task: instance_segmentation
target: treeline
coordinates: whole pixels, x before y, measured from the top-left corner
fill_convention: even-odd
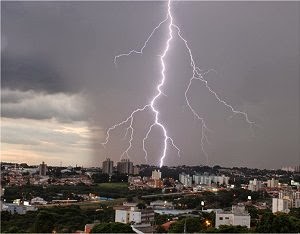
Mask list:
[[[103,222],[114,222],[114,210],[110,208],[103,207],[97,211],[93,210],[82,209],[78,206],[69,206],[67,207],[56,207],[44,209],[40,209],[35,212],[29,212],[23,215],[14,214],[14,216],[8,212],[1,212],[1,233],[50,233],[54,231],[61,233],[71,233],[77,230],[84,230],[84,226],[88,223],[92,223],[96,220]]]
[[[54,199],[68,199],[83,200],[78,194],[87,194],[91,193],[103,197],[115,198],[138,197],[145,195],[160,192],[162,191],[156,189],[140,190],[132,190],[134,191],[128,189],[128,183],[100,183],[102,184],[88,185],[83,184],[75,185],[50,185],[46,186],[34,185],[16,186],[10,187],[5,188],[5,191],[3,197],[7,202],[11,202],[15,199],[19,199],[20,198],[24,200],[30,200],[35,197],[41,197],[47,201],[50,201]]]
[[[36,196],[44,198],[46,201],[50,201],[54,199],[67,199],[67,198],[79,200],[82,199],[76,194],[87,194],[91,193],[95,194],[99,196],[115,198],[127,197],[130,192],[127,188],[127,186],[104,187],[96,185],[86,185],[83,184],[79,185],[50,185],[45,187],[32,185],[9,187],[5,188],[4,196],[3,197],[6,201],[10,202],[17,198],[21,198],[24,200],[29,200]]]

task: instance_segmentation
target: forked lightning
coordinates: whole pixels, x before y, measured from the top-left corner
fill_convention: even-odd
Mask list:
[[[160,120],[160,113],[156,105],[158,98],[163,94],[162,89],[165,83],[166,77],[165,70],[166,72],[165,59],[170,47],[170,44],[176,35],[183,42],[188,52],[190,59],[190,64],[192,71],[192,76],[189,80],[184,94],[187,106],[195,118],[199,120],[201,124],[201,148],[206,158],[208,164],[208,155],[205,149],[205,143],[208,143],[208,139],[207,132],[210,131],[205,122],[204,118],[200,116],[192,106],[189,99],[188,94],[193,81],[198,81],[203,82],[208,91],[216,98],[216,100],[232,111],[233,115],[242,115],[247,123],[252,127],[256,123],[250,120],[247,113],[234,109],[234,107],[223,100],[221,98],[209,85],[207,81],[203,76],[212,70],[203,73],[200,68],[196,66],[191,49],[187,41],[183,36],[179,26],[174,23],[171,6],[171,0],[168,0],[166,18],[155,27],[145,42],[140,50],[132,50],[127,53],[125,53],[115,56],[114,63],[116,64],[118,59],[124,56],[129,56],[133,54],[142,54],[149,41],[154,34],[163,24],[168,23],[168,36],[165,42],[165,46],[160,56],[161,70],[161,78],[156,88],[156,91],[150,102],[144,106],[136,109],[124,120],[107,129],[105,141],[102,143],[104,147],[110,139],[110,131],[127,124],[125,136],[129,135],[128,147],[125,150],[121,155],[121,158],[126,155],[129,159],[129,152],[132,146],[132,142],[134,135],[134,131],[133,124],[135,116],[138,112],[151,111],[154,117],[151,125],[142,141],[143,149],[145,153],[145,160],[148,161],[148,155],[146,147],[146,142],[150,134],[154,127],[159,128],[163,134],[163,139],[162,143],[163,147],[160,157],[159,167],[162,167],[167,153],[168,145],[172,146],[178,152],[178,156],[180,156],[180,150],[172,139],[163,123]]]

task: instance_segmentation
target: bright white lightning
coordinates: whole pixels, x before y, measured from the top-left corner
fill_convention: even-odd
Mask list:
[[[160,167],[162,167],[166,156],[168,143],[170,143],[177,151],[180,157],[180,149],[175,144],[173,139],[168,135],[166,127],[160,122],[159,115],[159,110],[155,106],[157,100],[163,93],[161,89],[165,82],[166,77],[165,72],[166,69],[165,64],[165,58],[169,50],[170,44],[173,38],[173,28],[177,31],[177,35],[184,43],[190,58],[190,65],[192,69],[192,76],[189,80],[187,87],[184,93],[186,103],[195,118],[199,120],[201,124],[201,148],[205,156],[208,164],[208,155],[205,149],[205,143],[209,143],[207,133],[210,131],[205,122],[204,118],[199,115],[191,105],[189,100],[188,95],[192,82],[198,80],[204,83],[205,86],[216,99],[219,102],[223,104],[232,111],[233,115],[239,114],[243,116],[248,124],[252,127],[255,123],[249,120],[248,113],[240,111],[234,109],[233,106],[224,101],[220,97],[208,84],[207,80],[204,79],[204,75],[213,70],[212,69],[202,73],[201,69],[196,66],[191,50],[186,39],[182,36],[180,28],[173,22],[173,18],[171,10],[171,0],[168,0],[167,13],[167,17],[155,27],[147,39],[140,50],[131,50],[130,52],[117,55],[114,59],[114,63],[116,64],[118,59],[124,56],[129,56],[133,54],[142,54],[149,41],[153,35],[165,22],[169,22],[168,27],[168,36],[165,47],[162,54],[160,55],[161,69],[161,78],[160,83],[156,86],[157,93],[152,99],[150,103],[141,108],[134,110],[127,119],[114,125],[107,130],[105,142],[102,143],[104,147],[108,142],[110,137],[110,132],[118,127],[129,123],[129,125],[126,129],[125,138],[130,130],[129,144],[125,151],[122,153],[121,158],[125,155],[129,158],[129,153],[128,153],[132,146],[133,135],[134,131],[133,124],[134,118],[136,113],[144,111],[147,109],[151,110],[154,114],[154,121],[150,126],[142,142],[143,144],[143,150],[145,153],[145,158],[146,162],[148,155],[145,144],[154,126],[161,128],[163,135],[163,148],[160,159]]]

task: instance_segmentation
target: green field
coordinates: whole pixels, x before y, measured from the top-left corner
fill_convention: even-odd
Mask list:
[[[128,183],[99,183],[101,184],[97,184],[97,185],[99,189],[108,190],[120,190],[127,191],[128,189]]]

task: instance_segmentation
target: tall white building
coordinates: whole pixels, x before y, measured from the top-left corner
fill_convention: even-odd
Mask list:
[[[103,173],[111,175],[113,172],[113,166],[114,162],[111,160],[109,159],[111,158],[107,158],[104,162],[103,160],[102,167],[102,171]]]
[[[232,206],[232,208],[231,212],[227,212],[223,211],[216,212],[215,227],[218,228],[219,228],[220,225],[231,225],[236,226],[240,225],[241,226],[245,226],[248,228],[250,228],[250,219],[251,221],[250,214],[244,209],[246,208],[242,205],[238,205],[236,206]]]
[[[290,209],[293,208],[300,208],[300,193],[299,191],[287,190],[283,190],[285,191],[280,191],[279,194],[278,198],[273,198],[272,201],[272,211],[273,213],[280,212],[289,213]]]
[[[152,174],[151,178],[155,180],[157,180],[161,179],[161,174],[160,170],[154,170],[153,172],[152,170]]]
[[[249,181],[248,190],[253,191],[258,191],[263,188],[262,182],[256,179],[252,180]]]
[[[279,180],[276,180],[273,178],[269,180],[267,180],[267,187],[274,188],[279,186]]]
[[[208,185],[210,186],[212,182],[212,180],[211,176],[207,175],[203,175],[197,174],[195,175],[193,175],[193,180],[196,185],[205,184],[203,185]]]
[[[179,174],[179,181],[186,187],[191,187],[192,185],[192,177],[189,175],[184,173],[180,173],[182,174]]]
[[[218,176],[205,174],[201,175],[202,174],[195,174],[197,175],[193,175],[193,180],[196,185],[204,184],[209,186],[213,183],[220,185],[228,185],[229,183],[229,177],[225,176],[226,175]]]

